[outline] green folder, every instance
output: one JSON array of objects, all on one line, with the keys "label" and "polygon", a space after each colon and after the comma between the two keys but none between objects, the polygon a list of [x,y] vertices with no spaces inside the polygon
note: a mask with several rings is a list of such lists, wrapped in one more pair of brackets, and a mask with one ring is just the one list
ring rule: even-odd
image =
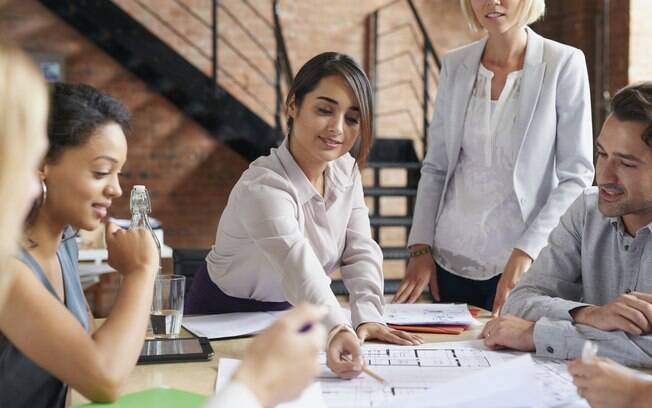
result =
[{"label": "green folder", "polygon": [[208,397],[206,396],[170,388],[154,388],[143,391],[129,394],[123,396],[114,403],[90,403],[76,406],[78,408],[85,407],[106,408],[110,407],[129,408],[146,408],[150,407],[163,408],[199,408],[207,401]]}]

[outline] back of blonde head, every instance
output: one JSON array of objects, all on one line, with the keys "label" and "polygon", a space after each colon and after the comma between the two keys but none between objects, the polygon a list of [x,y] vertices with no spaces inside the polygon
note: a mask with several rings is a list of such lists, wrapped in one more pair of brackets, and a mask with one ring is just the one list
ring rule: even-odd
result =
[{"label": "back of blonde head", "polygon": [[27,56],[15,47],[0,43],[0,307],[2,307],[11,278],[5,263],[15,252],[22,232],[24,217],[30,204],[33,187],[35,180],[36,166],[46,144],[47,89],[39,71]]}]

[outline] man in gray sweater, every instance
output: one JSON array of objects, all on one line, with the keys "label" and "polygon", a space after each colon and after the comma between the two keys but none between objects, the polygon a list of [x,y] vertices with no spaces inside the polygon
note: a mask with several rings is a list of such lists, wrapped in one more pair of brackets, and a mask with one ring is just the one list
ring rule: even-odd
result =
[{"label": "man in gray sweater", "polygon": [[612,112],[605,122],[596,143],[597,157],[596,174],[597,186],[585,190],[562,217],[559,224],[550,235],[548,246],[543,250],[530,270],[511,293],[500,317],[487,323],[481,335],[488,347],[535,351],[537,356],[566,359],[579,358],[585,340],[591,340],[599,346],[599,354],[634,367],[652,367],[652,81],[625,87],[615,95],[611,103]]}]

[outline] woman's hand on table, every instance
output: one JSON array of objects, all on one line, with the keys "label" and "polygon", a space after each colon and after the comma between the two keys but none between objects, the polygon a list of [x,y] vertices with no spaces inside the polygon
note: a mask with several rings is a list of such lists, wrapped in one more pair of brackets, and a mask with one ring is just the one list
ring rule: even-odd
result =
[{"label": "woman's hand on table", "polygon": [[492,313],[493,317],[499,316],[502,307],[507,299],[508,295],[518,282],[523,274],[529,269],[533,261],[531,257],[526,253],[518,249],[514,249],[507,263],[497,286]]},{"label": "woman's hand on table", "polygon": [[420,336],[392,328],[379,323],[371,322],[359,325],[356,331],[361,342],[369,340],[376,340],[382,342],[403,345],[418,345],[423,344],[423,340]]},{"label": "woman's hand on table", "polygon": [[318,355],[323,348],[326,335],[323,327],[319,322],[326,313],[324,309],[305,304],[298,306],[278,320],[260,335],[255,338],[246,351],[245,357],[240,367],[234,375],[234,379],[246,385],[256,396],[261,405],[267,407],[297,398],[306,387],[312,382],[320,370]]}]

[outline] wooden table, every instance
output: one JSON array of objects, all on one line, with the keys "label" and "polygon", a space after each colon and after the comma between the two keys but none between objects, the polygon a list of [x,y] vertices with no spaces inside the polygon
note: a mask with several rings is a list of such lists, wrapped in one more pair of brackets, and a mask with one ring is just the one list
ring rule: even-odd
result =
[{"label": "wooden table", "polygon": [[[136,366],[123,387],[122,395],[160,386],[167,386],[199,394],[208,395],[213,394],[216,379],[218,362],[221,357],[243,359],[246,348],[253,338],[239,338],[237,339],[211,341],[211,345],[215,352],[215,356],[212,360],[203,362],[140,365]],[[445,342],[477,339],[482,327],[478,326],[470,329],[459,335],[427,334],[421,334],[426,342]],[[89,401],[73,390],[72,401],[73,405]],[[491,313],[483,311],[477,318],[483,324],[489,320]],[[189,335],[183,328],[182,336]]]}]

